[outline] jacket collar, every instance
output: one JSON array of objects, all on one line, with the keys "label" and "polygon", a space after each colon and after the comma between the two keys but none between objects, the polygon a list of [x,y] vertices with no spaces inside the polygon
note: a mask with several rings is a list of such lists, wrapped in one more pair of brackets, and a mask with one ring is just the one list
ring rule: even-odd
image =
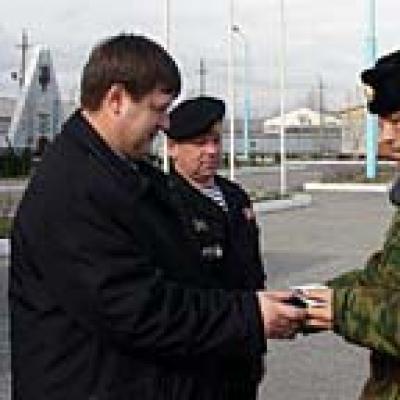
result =
[{"label": "jacket collar", "polygon": [[[217,212],[219,214],[224,215],[226,214],[218,204],[210,198],[204,194],[198,189],[191,184],[183,177],[171,166],[169,183],[172,193],[175,193],[178,188],[179,191],[183,191],[190,197],[193,202],[199,202],[196,204],[202,204],[203,211],[209,210],[208,211],[213,213]],[[223,194],[226,201],[227,201],[223,187],[219,186]],[[219,185],[219,180],[216,179],[215,183]],[[228,210],[230,205],[228,204]]]},{"label": "jacket collar", "polygon": [[135,189],[136,194],[144,194],[148,190],[152,183],[146,173],[141,173],[141,167],[142,161],[132,161],[125,159],[113,151],[88,121],[83,116],[78,108],[65,123],[63,127],[63,134],[66,140],[72,140],[86,152],[103,164],[103,166],[113,173],[119,179],[126,185]]}]

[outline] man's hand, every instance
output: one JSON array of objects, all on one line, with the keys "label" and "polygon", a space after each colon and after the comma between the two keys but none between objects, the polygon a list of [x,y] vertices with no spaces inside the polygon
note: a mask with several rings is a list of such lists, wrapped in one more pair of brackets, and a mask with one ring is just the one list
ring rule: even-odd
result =
[{"label": "man's hand", "polygon": [[315,331],[332,329],[333,325],[333,309],[332,305],[333,301],[333,290],[328,288],[329,289],[309,289],[304,292],[305,296],[309,299],[320,303],[320,305],[308,307],[307,310],[308,317],[305,326],[310,329]]},{"label": "man's hand", "polygon": [[257,293],[264,326],[264,330],[266,338],[285,339],[293,338],[303,325],[307,315],[306,310],[283,303],[292,297],[292,291],[261,291]]}]

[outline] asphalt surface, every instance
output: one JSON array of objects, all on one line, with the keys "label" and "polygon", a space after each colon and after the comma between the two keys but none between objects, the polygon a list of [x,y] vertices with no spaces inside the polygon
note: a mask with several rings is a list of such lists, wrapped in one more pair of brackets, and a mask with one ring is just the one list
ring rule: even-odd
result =
[{"label": "asphalt surface", "polygon": [[[392,210],[384,194],[313,194],[313,204],[309,207],[260,216],[259,220],[262,227],[263,248],[267,263],[270,288],[286,288],[291,285],[312,282],[321,282],[349,269],[362,266],[369,253],[378,248],[382,241]],[[266,362],[267,374],[260,388],[259,400],[349,400],[357,398],[368,370],[368,351],[356,347],[346,343],[340,338],[330,333],[300,337],[293,341],[269,341]],[[10,376],[9,369],[9,349],[7,337],[7,271],[6,260],[0,258],[0,400],[8,400]]]},{"label": "asphalt surface", "polygon": [[[379,248],[381,244],[393,211],[384,194],[350,194],[313,194],[313,203],[311,207],[270,214],[261,219],[262,224],[270,288],[286,288],[291,285],[322,282],[345,271],[361,267],[370,253]],[[368,351],[344,342],[341,338],[329,333],[301,336],[293,341],[269,341],[267,355],[265,359],[267,374],[260,388],[259,400],[346,400],[357,399],[368,373]]]}]

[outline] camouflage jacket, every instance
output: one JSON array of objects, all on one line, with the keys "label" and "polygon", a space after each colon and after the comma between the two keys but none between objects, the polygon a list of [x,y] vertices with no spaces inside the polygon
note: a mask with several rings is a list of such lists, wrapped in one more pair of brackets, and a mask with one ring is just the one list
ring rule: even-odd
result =
[{"label": "camouflage jacket", "polygon": [[366,264],[364,269],[351,271],[327,283],[330,287],[334,288],[334,331],[350,342],[372,349],[371,360],[371,374],[361,396],[362,400],[389,400],[400,399],[400,210],[397,210],[390,227],[382,250],[372,255]]}]

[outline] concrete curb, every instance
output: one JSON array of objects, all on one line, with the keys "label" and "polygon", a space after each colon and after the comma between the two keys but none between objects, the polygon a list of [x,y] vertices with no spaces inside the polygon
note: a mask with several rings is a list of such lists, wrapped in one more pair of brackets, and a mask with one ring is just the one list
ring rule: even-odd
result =
[{"label": "concrete curb", "polygon": [[388,192],[391,188],[391,184],[379,184],[357,183],[326,183],[312,182],[308,182],[303,185],[303,190],[308,191],[325,191],[348,192],[363,192],[384,193]]},{"label": "concrete curb", "polygon": [[312,196],[307,193],[300,193],[294,195],[291,199],[277,200],[271,200],[267,201],[257,202],[253,204],[254,211],[257,213],[268,213],[280,211],[300,207],[305,207],[309,206],[312,202]]}]

